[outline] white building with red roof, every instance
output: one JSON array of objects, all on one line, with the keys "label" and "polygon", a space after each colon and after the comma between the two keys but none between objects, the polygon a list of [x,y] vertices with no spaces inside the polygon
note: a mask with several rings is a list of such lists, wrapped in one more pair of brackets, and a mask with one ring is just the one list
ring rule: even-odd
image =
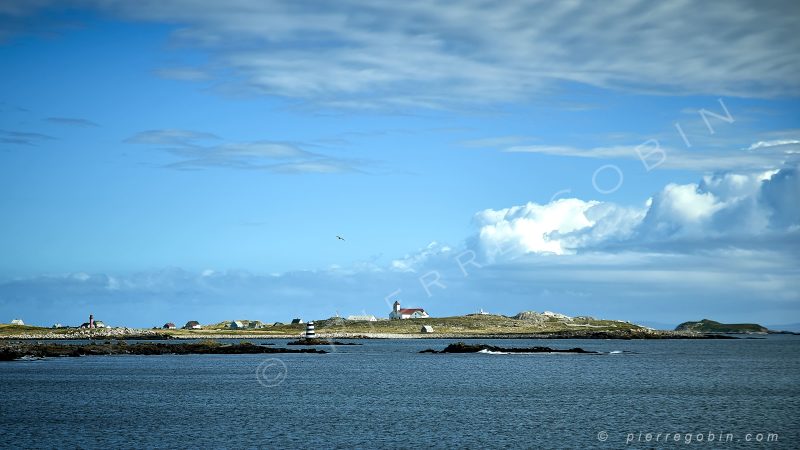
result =
[{"label": "white building with red roof", "polygon": [[429,316],[424,309],[420,308],[401,308],[399,301],[395,301],[393,305],[393,309],[389,316],[390,319],[409,319],[424,318],[428,318]]}]

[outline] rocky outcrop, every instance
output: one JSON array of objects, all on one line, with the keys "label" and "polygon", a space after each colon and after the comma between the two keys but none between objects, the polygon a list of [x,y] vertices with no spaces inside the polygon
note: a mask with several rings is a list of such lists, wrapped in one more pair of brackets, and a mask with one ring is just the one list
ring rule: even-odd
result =
[{"label": "rocky outcrop", "polygon": [[533,311],[523,311],[513,316],[513,319],[526,321],[535,323],[540,324],[545,322],[547,318],[543,315],[537,312]]},{"label": "rocky outcrop", "polygon": [[159,330],[145,329],[138,329],[122,327],[118,328],[78,329],[57,329],[52,331],[30,332],[22,334],[10,334],[1,337],[4,339],[57,340],[110,339],[116,339],[165,340],[172,339],[172,335]]},{"label": "rocky outcrop", "polygon": [[448,345],[445,349],[438,351],[431,349],[425,349],[419,353],[477,353],[481,352],[494,353],[564,353],[587,354],[599,354],[598,352],[588,351],[581,348],[561,349],[555,349],[548,347],[537,346],[531,347],[512,347],[508,348],[482,344],[474,345],[467,344],[463,342],[460,342]]},{"label": "rocky outcrop", "polygon": [[6,343],[0,344],[0,361],[8,361],[28,357],[40,358],[45,357],[73,357],[89,355],[159,355],[214,354],[257,354],[280,353],[328,353],[322,350],[312,349],[290,349],[279,347],[272,347],[244,342],[244,343],[226,345],[213,341],[201,341],[203,342],[169,344],[161,343],[148,343],[126,344],[126,342],[77,345],[76,344],[36,343]]}]

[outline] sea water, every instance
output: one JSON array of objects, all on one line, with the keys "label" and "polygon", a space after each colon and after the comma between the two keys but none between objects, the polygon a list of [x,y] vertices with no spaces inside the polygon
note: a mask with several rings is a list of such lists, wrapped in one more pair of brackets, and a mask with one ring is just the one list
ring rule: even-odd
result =
[{"label": "sea water", "polygon": [[[604,353],[599,355],[571,354],[419,354],[420,349],[443,349],[451,340],[361,340],[359,346],[321,346],[329,354],[199,355],[169,356],[100,356],[0,363],[0,446],[31,448],[339,448],[672,448],[800,448],[800,336],[770,336],[764,339],[706,340],[469,340],[501,346],[579,347]],[[286,340],[269,340],[279,346],[286,346]]]}]

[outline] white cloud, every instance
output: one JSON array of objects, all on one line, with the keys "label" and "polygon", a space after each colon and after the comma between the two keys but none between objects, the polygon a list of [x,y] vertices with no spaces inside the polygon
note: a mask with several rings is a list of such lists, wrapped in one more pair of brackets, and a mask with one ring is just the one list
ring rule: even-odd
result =
[{"label": "white cloud", "polygon": [[392,270],[404,272],[414,272],[431,259],[437,257],[446,257],[452,252],[452,248],[446,245],[433,241],[424,248],[412,254],[406,255],[402,258],[393,260],[389,265]]},{"label": "white cloud", "polygon": [[164,167],[181,170],[195,170],[207,168],[219,168],[257,170],[263,170],[279,173],[293,174],[300,173],[334,173],[361,172],[361,168],[368,162],[351,159],[337,158],[304,150],[299,143],[274,141],[226,142],[214,145],[205,145],[207,141],[222,140],[212,133],[175,129],[145,130],[125,140],[126,143],[153,145],[158,146],[167,152],[181,159],[168,163]]},{"label": "white cloud", "polygon": [[[550,90],[555,82],[569,82],[621,89],[667,93],[754,96],[798,95],[800,88],[798,80],[800,44],[793,36],[798,8],[794,2],[763,5],[743,0],[699,7],[687,1],[660,3],[630,0],[608,5],[596,2],[542,2],[537,0],[493,3],[471,0],[448,5],[422,0],[391,2],[346,0],[335,2],[313,2],[240,0],[229,2],[186,0],[100,1],[75,1],[79,6],[92,7],[124,19],[179,25],[173,37],[178,44],[208,51],[218,77],[232,89],[303,99],[320,104],[405,107],[515,101]],[[185,79],[209,77],[207,67],[164,68],[163,73]],[[35,8],[13,7],[22,1],[9,3],[3,10],[16,16],[33,13]]]},{"label": "white cloud", "polygon": [[614,243],[625,242],[633,236],[646,213],[651,201],[651,198],[646,207],[625,207],[611,203],[599,203],[585,211],[586,217],[592,224],[591,226],[571,233],[553,234],[552,237],[560,239],[564,247],[571,249],[577,249],[591,247],[599,243]]},{"label": "white cloud", "polygon": [[90,275],[84,272],[77,272],[79,273],[72,274],[72,278],[81,281],[86,281],[90,279],[91,277]]},{"label": "white cloud", "polygon": [[157,129],[155,130],[148,130],[140,132],[126,139],[124,142],[138,144],[161,145],[194,145],[197,141],[218,140],[219,137],[211,133],[179,129]]},{"label": "white cloud", "polygon": [[705,149],[701,150],[687,149],[656,145],[649,141],[634,145],[619,145],[581,148],[572,146],[544,145],[511,146],[501,151],[508,153],[528,153],[599,159],[633,159],[641,161],[645,169],[650,168],[727,171],[777,167],[796,158],[800,151],[800,144],[793,140],[780,140],[782,141],[756,142],[746,149],[716,150]]},{"label": "white cloud", "polygon": [[8,130],[0,130],[0,143],[22,145],[37,145],[42,142],[56,139],[55,137],[39,133]]},{"label": "white cloud", "polygon": [[586,202],[575,198],[557,200],[546,205],[539,205],[534,203],[498,210],[487,209],[476,214],[475,220],[480,225],[479,238],[484,252],[491,260],[499,253],[510,251],[563,254],[567,251],[559,239],[550,236],[555,233],[568,233],[595,225],[587,216],[587,211],[599,203],[595,201]]},{"label": "white cloud", "polygon": [[[800,140],[790,139],[781,139],[783,140],[760,141],[753,144],[747,150],[756,150],[756,149],[773,147],[777,146],[794,145],[800,144]],[[796,152],[796,148],[788,149],[788,151]]]},{"label": "white cloud", "polygon": [[207,72],[198,68],[186,67],[168,67],[155,70],[155,74],[163,78],[185,81],[203,81],[211,79],[211,75]]},{"label": "white cloud", "polygon": [[[660,321],[680,321],[710,316],[719,320],[782,322],[783,316],[800,314],[800,184],[797,166],[776,171],[714,174],[697,183],[668,185],[639,206],[626,207],[606,202],[564,198],[542,205],[533,203],[496,210],[488,209],[475,214],[476,233],[458,246],[433,242],[422,249],[382,266],[372,262],[332,266],[326,269],[261,275],[241,271],[207,270],[197,273],[175,269],[116,275],[76,273],[63,276],[45,276],[0,282],[0,314],[30,317],[46,317],[45,322],[80,323],[89,310],[106,322],[153,327],[153,322],[199,320],[205,323],[235,318],[285,321],[291,317],[322,318],[351,311],[382,315],[388,313],[387,296],[399,297],[404,303],[422,306],[436,315],[462,314],[482,308],[510,315],[525,309],[554,310],[572,315],[584,314],[634,320],[653,320],[656,310]],[[432,273],[438,282],[426,292],[419,278]],[[473,250],[476,264],[470,263]]]},{"label": "white cloud", "polygon": [[773,225],[780,227],[786,227],[793,230],[797,230],[800,226],[800,185],[800,176],[799,171],[796,167],[794,170],[782,170],[777,172],[765,183],[761,191],[759,200],[769,208],[770,220]]},{"label": "white cloud", "polygon": [[654,199],[648,211],[646,218],[650,220],[650,226],[657,232],[662,231],[671,234],[677,230],[701,233],[707,228],[707,221],[725,205],[711,193],[698,191],[698,185],[694,184],[681,185],[673,184],[668,184]]},{"label": "white cloud", "polygon": [[502,150],[508,153],[536,153],[561,156],[600,158],[604,159],[625,157],[629,158],[637,155],[636,150],[634,146],[614,146],[586,148],[579,148],[568,146],[546,145],[530,145],[526,146],[513,146]]},{"label": "white cloud", "polygon": [[49,117],[43,120],[51,123],[70,126],[83,127],[97,127],[100,126],[96,123],[87,119],[80,118],[60,117]]},{"label": "white cloud", "polygon": [[470,148],[493,147],[500,147],[508,145],[517,145],[525,141],[536,140],[538,139],[534,137],[511,135],[509,136],[502,136],[465,140],[460,142],[460,145]]},{"label": "white cloud", "polygon": [[757,193],[763,182],[768,180],[780,171],[776,169],[770,171],[746,173],[725,173],[709,175],[704,176],[699,186],[702,190],[724,198],[732,199],[751,196]]},{"label": "white cloud", "polygon": [[724,173],[706,176],[700,184],[669,184],[656,194],[642,207],[625,207],[611,203],[574,199],[559,199],[543,205],[533,203],[499,210],[486,210],[475,215],[480,228],[476,242],[479,248],[488,260],[493,261],[499,256],[516,257],[522,254],[573,254],[579,251],[594,251],[612,245],[617,248],[637,248],[654,245],[664,246],[670,242],[692,240],[704,246],[704,239],[716,239],[718,245],[726,245],[743,237],[763,238],[772,235],[783,236],[794,231],[800,224],[800,208],[797,204],[800,188],[796,166],[774,171],[745,173]]}]

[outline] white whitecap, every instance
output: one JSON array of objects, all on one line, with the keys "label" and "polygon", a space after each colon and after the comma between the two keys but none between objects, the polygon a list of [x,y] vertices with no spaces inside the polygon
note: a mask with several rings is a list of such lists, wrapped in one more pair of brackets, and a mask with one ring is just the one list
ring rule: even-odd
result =
[{"label": "white whitecap", "polygon": [[507,352],[491,351],[487,349],[481,349],[483,350],[479,350],[478,353],[489,354],[496,354],[503,355],[508,354]]}]

